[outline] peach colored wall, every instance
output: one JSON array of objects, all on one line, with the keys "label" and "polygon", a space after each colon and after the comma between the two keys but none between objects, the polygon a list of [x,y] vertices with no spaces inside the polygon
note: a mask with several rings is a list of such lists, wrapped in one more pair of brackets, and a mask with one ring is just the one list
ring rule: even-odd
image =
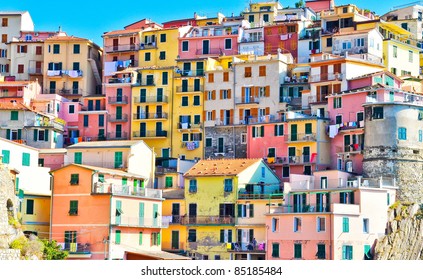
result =
[{"label": "peach colored wall", "polygon": [[40,153],[39,157],[40,159],[44,159],[44,167],[48,167],[52,169],[50,170],[54,170],[59,168],[63,166],[64,162],[64,153],[62,154],[42,154]]},{"label": "peach colored wall", "polygon": [[312,11],[319,12],[323,10],[330,10],[330,0],[326,1],[306,1],[305,6],[310,8],[314,10]]}]

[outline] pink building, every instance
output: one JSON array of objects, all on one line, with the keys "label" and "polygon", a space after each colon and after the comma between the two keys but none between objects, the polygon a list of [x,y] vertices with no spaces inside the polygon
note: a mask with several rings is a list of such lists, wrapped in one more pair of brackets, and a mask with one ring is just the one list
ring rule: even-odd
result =
[{"label": "pink building", "polygon": [[265,54],[277,54],[279,48],[282,53],[291,53],[295,61],[297,61],[298,55],[298,32],[299,24],[296,20],[292,22],[279,23],[276,25],[269,25],[264,27],[264,34]]},{"label": "pink building", "polygon": [[335,170],[314,172],[314,176],[292,175],[289,183],[285,183],[283,204],[272,204],[266,217],[267,235],[267,248],[266,259],[273,260],[287,260],[296,259],[313,260],[318,259],[341,260],[355,260],[372,259],[373,245],[380,235],[384,233],[387,220],[387,208],[394,202],[396,189],[395,179],[372,179],[357,177],[352,179],[349,173]]},{"label": "pink building", "polygon": [[358,174],[362,174],[363,170],[362,167],[363,157],[365,122],[364,109],[361,105],[372,100],[377,100],[377,95],[383,95],[385,91],[390,91],[379,85],[386,85],[394,89],[400,89],[401,85],[401,81],[399,78],[387,71],[381,71],[348,80],[348,86],[349,90],[331,94],[327,97],[328,103],[328,110],[331,121],[329,127],[329,136],[331,139],[331,169],[341,170]]},{"label": "pink building", "polygon": [[78,142],[83,141],[94,141],[105,140],[106,133],[105,129],[106,125],[107,112],[105,106],[105,98],[101,95],[96,96],[84,97],[82,109],[79,113],[78,122],[78,129],[79,131]]},{"label": "pink building", "polygon": [[39,160],[38,165],[41,167],[47,167],[53,170],[60,168],[64,166],[65,156],[68,150],[64,149],[40,149],[39,152]]}]

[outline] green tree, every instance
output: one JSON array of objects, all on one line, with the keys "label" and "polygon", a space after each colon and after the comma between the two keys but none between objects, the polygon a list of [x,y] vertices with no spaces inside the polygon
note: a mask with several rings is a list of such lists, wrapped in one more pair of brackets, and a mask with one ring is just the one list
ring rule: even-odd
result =
[{"label": "green tree", "polygon": [[62,250],[60,246],[58,245],[57,244],[55,240],[50,241],[48,240],[42,240],[42,241],[44,245],[43,258],[46,260],[61,260],[65,259],[68,255],[68,252]]},{"label": "green tree", "polygon": [[303,0],[299,0],[299,1],[295,3],[295,7],[297,8],[301,8],[304,7],[304,3]]}]

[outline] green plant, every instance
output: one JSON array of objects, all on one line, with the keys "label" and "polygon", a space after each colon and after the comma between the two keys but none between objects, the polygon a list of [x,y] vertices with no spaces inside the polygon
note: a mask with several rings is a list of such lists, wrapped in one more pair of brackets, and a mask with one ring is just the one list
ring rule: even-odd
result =
[{"label": "green plant", "polygon": [[29,240],[29,239],[24,236],[20,236],[20,237],[12,241],[10,245],[10,248],[20,250],[21,256],[22,258],[27,259],[31,258],[31,257],[35,256],[39,259],[42,259],[43,255],[44,246],[42,242],[38,239]]},{"label": "green plant", "polygon": [[8,221],[9,225],[11,225],[17,229],[21,228],[21,223],[16,219],[15,219],[13,215],[8,215]]},{"label": "green plant", "polygon": [[61,260],[65,259],[68,255],[68,251],[63,251],[59,245],[58,246],[55,240],[50,241],[48,240],[40,240],[44,243],[43,258],[46,260]]}]

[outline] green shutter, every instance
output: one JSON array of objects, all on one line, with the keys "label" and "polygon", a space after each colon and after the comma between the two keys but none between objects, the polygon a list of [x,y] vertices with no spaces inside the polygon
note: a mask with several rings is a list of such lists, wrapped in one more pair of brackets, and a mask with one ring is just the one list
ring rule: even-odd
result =
[{"label": "green shutter", "polygon": [[220,243],[225,243],[224,237],[225,233],[225,232],[222,228],[220,231]]},{"label": "green shutter", "polygon": [[158,204],[153,204],[153,226],[156,227],[158,222]]},{"label": "green shutter", "polygon": [[30,166],[30,154],[28,153],[23,153],[22,156],[22,165],[25,166]]},{"label": "green shutter", "polygon": [[305,133],[307,134],[311,134],[312,132],[312,123],[306,123],[305,126]]},{"label": "green shutter", "polygon": [[120,244],[121,240],[121,232],[120,230],[116,230],[115,235],[115,244]]},{"label": "green shutter", "polygon": [[143,237],[143,232],[139,232],[139,245],[142,245]]},{"label": "green shutter", "polygon": [[272,257],[274,257],[278,258],[279,256],[279,243],[273,243],[272,246]]},{"label": "green shutter", "polygon": [[278,136],[278,125],[274,125],[274,136]]},{"label": "green shutter", "polygon": [[12,130],[8,129],[6,131],[6,139],[11,140],[11,131]]},{"label": "green shutter", "polygon": [[294,258],[302,258],[302,244],[294,244]]},{"label": "green shutter", "polygon": [[8,150],[2,150],[2,155],[3,157],[2,162],[6,164],[10,163],[10,151]]},{"label": "green shutter", "polygon": [[18,140],[21,140],[22,138],[22,129],[18,129]]},{"label": "green shutter", "polygon": [[120,168],[122,164],[123,156],[123,152],[115,152],[115,161],[114,168]]},{"label": "green shutter", "polygon": [[254,217],[254,204],[250,204],[250,207],[249,212],[250,210],[249,215],[250,217]]},{"label": "green shutter", "polygon": [[82,164],[82,152],[75,152],[74,157],[74,163],[77,164]]},{"label": "green shutter", "polygon": [[228,230],[228,243],[232,243],[232,230]]},{"label": "green shutter", "polygon": [[38,130],[36,129],[34,129],[33,134],[33,139],[34,141],[38,141]]},{"label": "green shutter", "polygon": [[49,131],[47,128],[45,131],[45,141],[48,142],[49,140]]},{"label": "green shutter", "polygon": [[[15,186],[16,184],[15,188],[16,192],[19,192],[19,198],[23,199],[24,197],[24,192],[23,190],[19,190],[19,177],[16,177]],[[22,196],[21,194],[22,191]]]},{"label": "green shutter", "polygon": [[127,185],[127,178],[123,177],[122,180],[122,184],[123,186]]},{"label": "green shutter", "polygon": [[249,232],[249,241],[252,242],[254,238],[254,229],[250,229]]},{"label": "green shutter", "polygon": [[238,209],[238,217],[242,217],[242,205],[240,204],[239,203],[237,207]]},{"label": "green shutter", "polygon": [[160,232],[158,233],[157,234],[157,245],[161,245],[161,236]]},{"label": "green shutter", "polygon": [[256,129],[253,125],[252,130],[252,138],[255,138],[256,136],[255,132],[256,130]]},{"label": "green shutter", "polygon": [[145,203],[141,202],[139,204],[139,225],[144,225],[144,204]]},{"label": "green shutter", "polygon": [[260,129],[261,133],[260,131],[260,136],[263,137],[264,137],[264,126],[261,126]]}]

